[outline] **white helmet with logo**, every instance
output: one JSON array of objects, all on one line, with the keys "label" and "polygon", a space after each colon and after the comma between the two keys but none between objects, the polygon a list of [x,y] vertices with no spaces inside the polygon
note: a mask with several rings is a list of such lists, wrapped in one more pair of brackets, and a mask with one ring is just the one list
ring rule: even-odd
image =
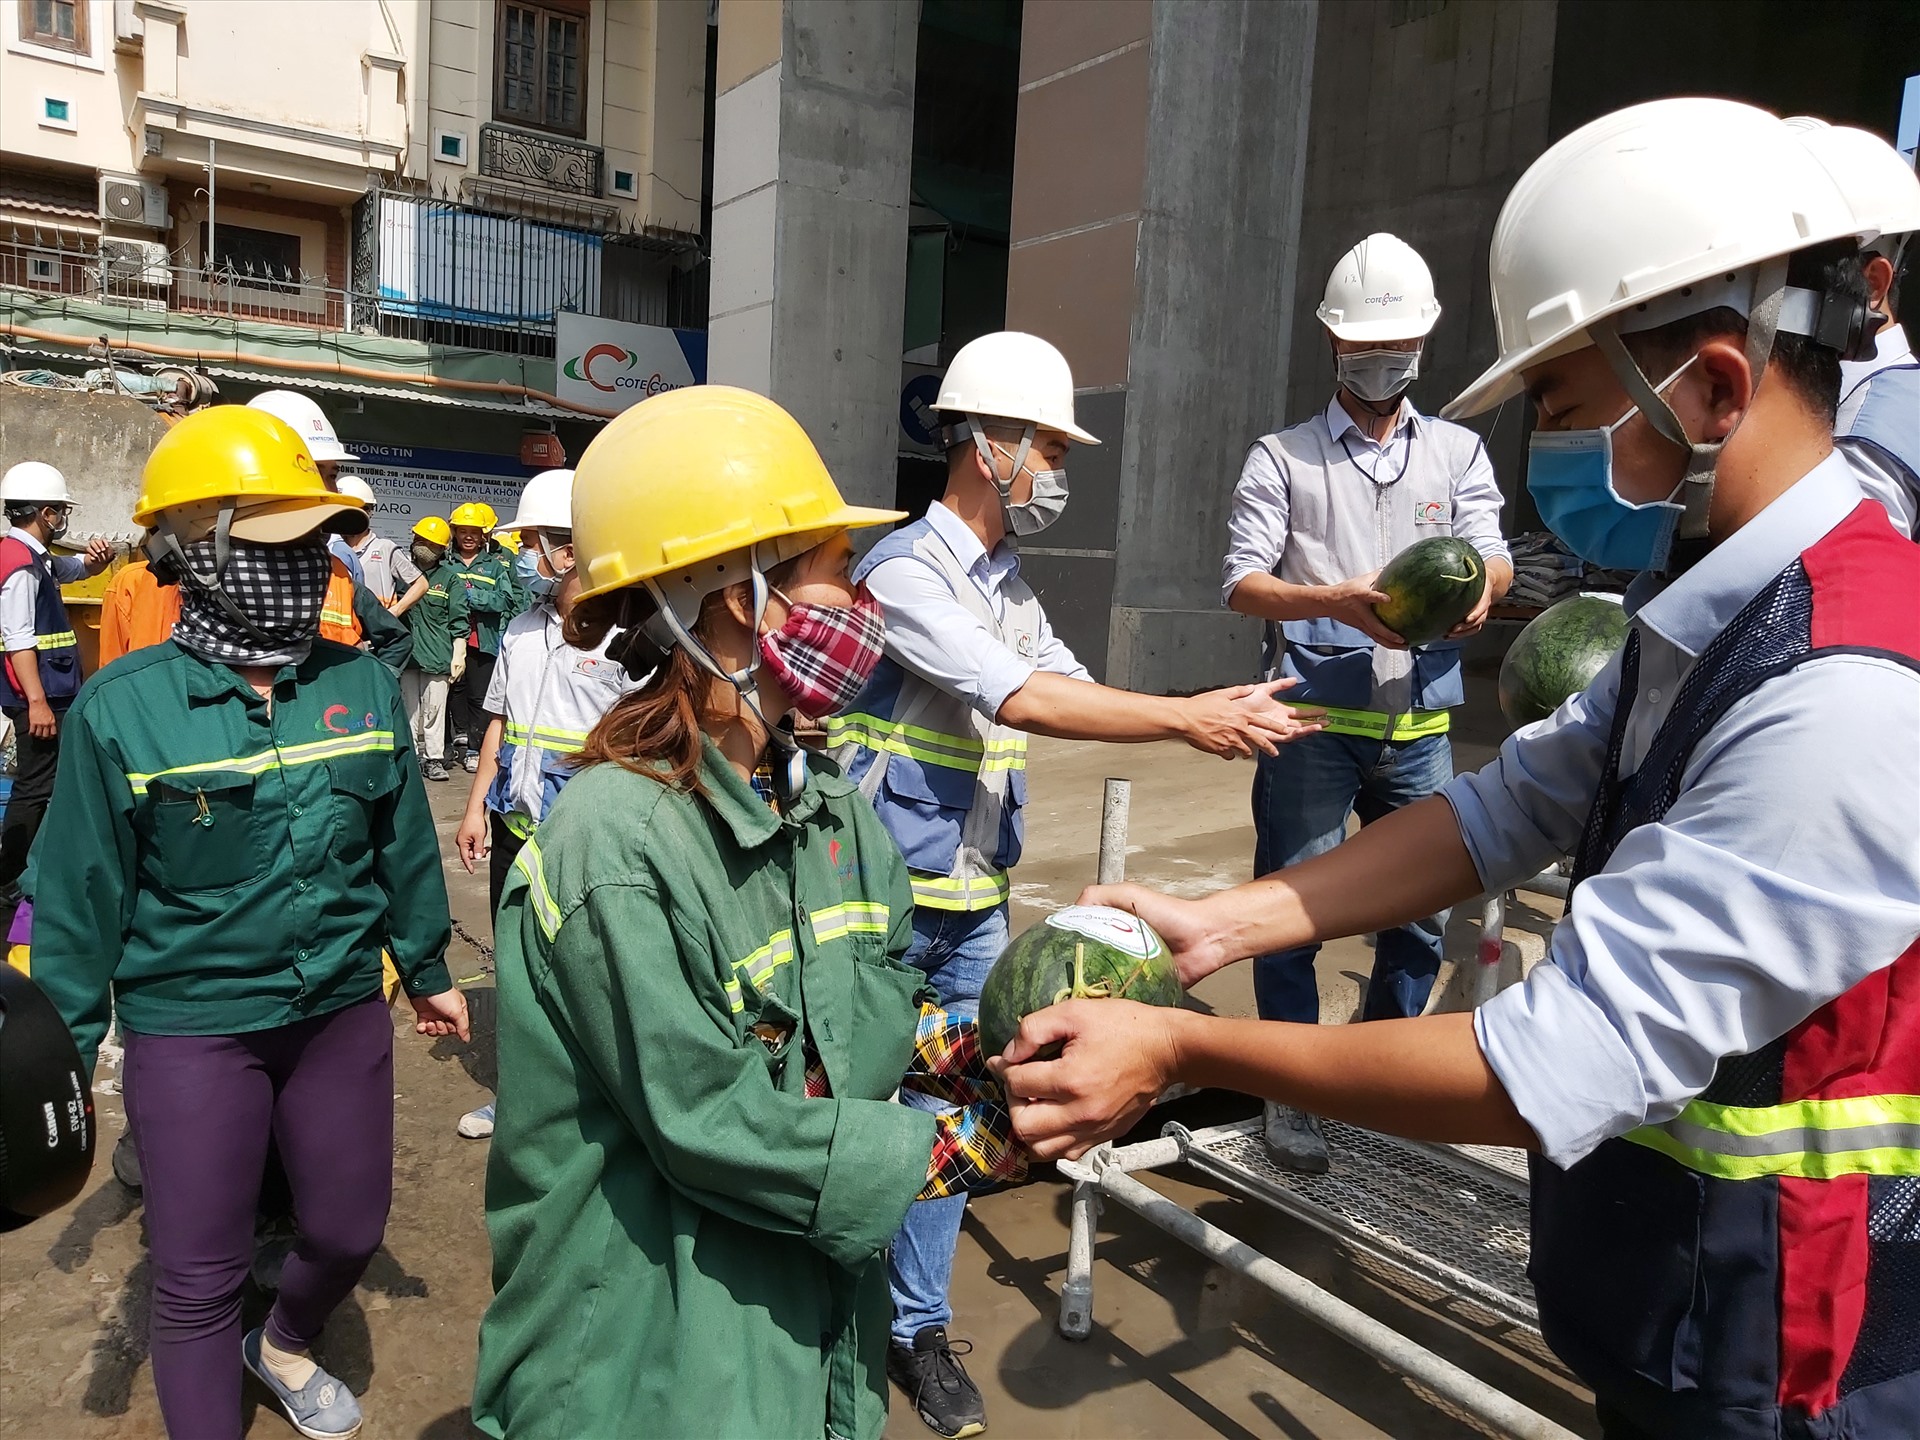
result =
[{"label": "white helmet with logo", "polygon": [[0,479],[0,504],[72,504],[67,483],[62,473],[50,464],[38,461],[22,461],[10,467]]},{"label": "white helmet with logo", "polygon": [[304,395],[289,390],[274,390],[261,393],[248,402],[249,407],[274,415],[292,428],[307,446],[311,457],[318,463],[351,461],[353,457],[343,448],[331,424],[317,403]]},{"label": "white helmet with logo", "polygon": [[1920,176],[1906,159],[1882,137],[1864,129],[1833,125],[1813,117],[1791,117],[1785,122],[1829,173],[1853,207],[1856,223],[1865,231],[1876,232],[1865,248],[1891,258],[1896,257],[1905,238],[1920,229]]},{"label": "white helmet with logo", "polygon": [[575,472],[571,469],[560,468],[542,471],[533,476],[524,487],[514,517],[494,527],[493,534],[505,535],[532,529],[570,532],[572,528],[571,506]]},{"label": "white helmet with logo", "polygon": [[1003,331],[980,336],[962,347],[951,361],[933,408],[953,416],[968,415],[1030,423],[1038,430],[1057,431],[1082,444],[1099,444],[1098,439],[1075,423],[1073,378],[1067,360],[1055,346],[1039,337],[1016,331]]},{"label": "white helmet with logo", "polygon": [[1426,337],[1441,314],[1430,269],[1415,249],[1389,233],[1374,233],[1345,253],[1332,269],[1317,316],[1337,340],[1360,342],[1409,340]]},{"label": "white helmet with logo", "polygon": [[[1500,352],[1496,362],[1441,412],[1450,419],[1482,413],[1521,392],[1523,370],[1595,343],[1594,328],[1607,320],[1623,334],[1648,329],[1722,305],[1749,314],[1762,262],[1780,262],[1796,251],[1862,233],[1851,204],[1800,135],[1767,111],[1726,99],[1676,98],[1635,105],[1589,122],[1551,146],[1524,172],[1501,209],[1490,245],[1491,293]],[[1779,313],[1778,330],[1811,333],[1810,292],[1789,290]]]}]

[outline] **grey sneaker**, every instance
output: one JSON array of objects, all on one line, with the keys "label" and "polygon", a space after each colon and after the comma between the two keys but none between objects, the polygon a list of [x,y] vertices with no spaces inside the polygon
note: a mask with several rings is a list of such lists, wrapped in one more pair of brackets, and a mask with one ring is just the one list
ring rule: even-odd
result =
[{"label": "grey sneaker", "polygon": [[444,760],[431,759],[426,762],[424,772],[426,781],[445,782],[450,778]]},{"label": "grey sneaker", "polygon": [[1281,1167],[1303,1174],[1324,1174],[1330,1169],[1330,1156],[1318,1117],[1299,1110],[1272,1102],[1265,1102],[1263,1136],[1268,1155]]},{"label": "grey sneaker", "polygon": [[243,1360],[247,1368],[266,1386],[297,1431],[311,1440],[350,1440],[359,1433],[364,1421],[357,1401],[346,1385],[316,1366],[315,1373],[301,1390],[293,1391],[272,1376],[261,1361],[262,1329],[256,1328],[243,1336]]},{"label": "grey sneaker", "polygon": [[485,1105],[463,1115],[457,1125],[457,1134],[465,1138],[486,1138],[491,1136],[495,1127],[495,1106],[492,1101]]},{"label": "grey sneaker", "polygon": [[466,773],[476,774],[479,767],[479,758],[477,754],[469,752],[462,761],[462,767]]}]

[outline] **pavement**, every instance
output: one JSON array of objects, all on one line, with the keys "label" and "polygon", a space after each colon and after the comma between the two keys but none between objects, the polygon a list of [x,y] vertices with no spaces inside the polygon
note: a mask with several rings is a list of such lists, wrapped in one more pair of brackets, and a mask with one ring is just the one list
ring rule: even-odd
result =
[{"label": "pavement", "polygon": [[[1092,1437],[1283,1437],[1287,1440],[1456,1440],[1487,1433],[1273,1298],[1114,1205],[1102,1217],[1094,1275],[1094,1334],[1074,1344],[1054,1329],[1067,1240],[1068,1186],[1046,1170],[1029,1186],[981,1198],[970,1207],[955,1268],[953,1333],[974,1345],[967,1365],[987,1396],[991,1434],[1011,1440],[1088,1440]],[[317,1355],[363,1399],[365,1440],[465,1440],[476,1326],[491,1293],[482,1201],[487,1144],[456,1138],[456,1118],[487,1099],[494,1078],[491,974],[485,881],[450,861],[446,873],[458,930],[450,961],[475,1010],[474,1043],[422,1041],[396,1012],[396,1198],[384,1245],[358,1289],[330,1321]],[[139,1200],[113,1179],[105,1157],[124,1127],[116,1072],[104,1064],[96,1081],[102,1148],[90,1185],[68,1209],[0,1239],[0,1440],[158,1440],[162,1433],[145,1351],[150,1286]],[[1028,852],[1014,885],[1014,929],[1073,899],[1094,876],[1104,776],[1132,779],[1128,878],[1194,896],[1249,878],[1252,839],[1247,800],[1252,770],[1171,745],[1132,747],[1036,741],[1031,754]],[[1142,1178],[1215,1224],[1582,1435],[1596,1435],[1587,1394],[1534,1342],[1481,1319],[1266,1207],[1205,1186],[1178,1168]],[[1363,939],[1326,946],[1319,960],[1325,1020],[1349,1018],[1372,957]],[[1485,665],[1476,665],[1455,742],[1459,767],[1482,763],[1501,733]],[[1209,1092],[1162,1107],[1142,1136],[1170,1117],[1197,1126],[1254,1114],[1253,1101]],[[1253,1013],[1245,966],[1209,978],[1195,998],[1220,1013]],[[247,1435],[275,1439],[295,1433],[247,1382]],[[465,784],[428,786],[448,857]],[[1535,954],[1553,915],[1520,907],[1508,920]],[[1478,906],[1459,910],[1448,934],[1451,955],[1472,956]],[[918,1440],[930,1434],[897,1396],[887,1440]],[[247,1324],[264,1316],[266,1301],[248,1290]]]}]

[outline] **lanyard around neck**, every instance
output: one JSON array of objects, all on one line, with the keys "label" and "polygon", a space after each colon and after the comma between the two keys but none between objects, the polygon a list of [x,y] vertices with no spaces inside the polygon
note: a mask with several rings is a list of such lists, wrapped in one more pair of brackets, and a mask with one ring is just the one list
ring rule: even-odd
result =
[{"label": "lanyard around neck", "polygon": [[1410,463],[1412,434],[1408,433],[1398,469],[1389,480],[1383,482],[1379,477],[1381,468],[1386,462],[1386,451],[1399,432],[1396,427],[1381,447],[1381,458],[1371,471],[1362,465],[1349,440],[1348,431],[1343,429],[1338,438],[1350,462],[1359,473],[1377,488],[1396,483],[1403,478]]}]

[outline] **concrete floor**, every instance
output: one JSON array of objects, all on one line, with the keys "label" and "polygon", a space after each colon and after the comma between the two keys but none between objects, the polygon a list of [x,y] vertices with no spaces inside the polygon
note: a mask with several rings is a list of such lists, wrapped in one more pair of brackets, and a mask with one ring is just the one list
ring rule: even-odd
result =
[{"label": "concrete floor", "polygon": [[[969,1368],[987,1395],[992,1434],[1007,1437],[1284,1437],[1288,1440],[1453,1440],[1482,1433],[1273,1299],[1115,1206],[1104,1215],[1095,1274],[1095,1334],[1082,1344],[1064,1342],[1053,1328],[1067,1236],[1067,1187],[1050,1176],[972,1206],[956,1263],[954,1333],[975,1345]],[[491,978],[484,952],[457,938],[450,962],[468,985],[478,1027],[474,1045],[422,1042],[397,1024],[396,1200],[383,1251],[322,1339],[320,1357],[364,1398],[366,1440],[458,1440],[466,1435],[475,1327],[490,1293],[481,1202],[486,1145],[455,1138],[455,1118],[485,1099],[492,1076]],[[146,1358],[147,1282],[140,1204],[111,1178],[104,1156],[124,1126],[113,1073],[101,1071],[102,1160],[88,1189],[69,1210],[0,1239],[0,1436],[10,1440],[144,1440],[162,1435]],[[1133,748],[1037,742],[1032,753],[1029,849],[1015,888],[1015,929],[1073,898],[1094,873],[1103,775],[1134,780],[1129,877],[1195,895],[1248,878],[1252,840],[1246,801],[1252,770],[1169,745]],[[1535,1345],[1518,1343],[1263,1207],[1196,1185],[1177,1171],[1148,1178],[1162,1192],[1582,1434],[1595,1433],[1582,1391]],[[1357,939],[1327,947],[1319,961],[1327,1019],[1350,1015],[1371,954]],[[454,861],[447,869],[455,916],[472,940],[488,941],[484,877],[468,877]],[[1463,768],[1490,754],[1490,686],[1480,676],[1455,744]],[[1201,986],[1199,999],[1222,1013],[1252,1013],[1246,968],[1237,966]],[[1161,1114],[1200,1125],[1252,1113],[1252,1104],[1233,1096],[1191,1097]],[[447,854],[465,787],[430,786]],[[292,1435],[277,1413],[254,1411],[260,1392],[248,1386],[250,1436]],[[896,1402],[889,1440],[915,1440],[929,1433]],[[1471,914],[1450,927],[1450,949],[1471,954]],[[1541,931],[1551,918],[1524,911],[1515,921]],[[249,1321],[264,1303],[249,1295]]]}]

